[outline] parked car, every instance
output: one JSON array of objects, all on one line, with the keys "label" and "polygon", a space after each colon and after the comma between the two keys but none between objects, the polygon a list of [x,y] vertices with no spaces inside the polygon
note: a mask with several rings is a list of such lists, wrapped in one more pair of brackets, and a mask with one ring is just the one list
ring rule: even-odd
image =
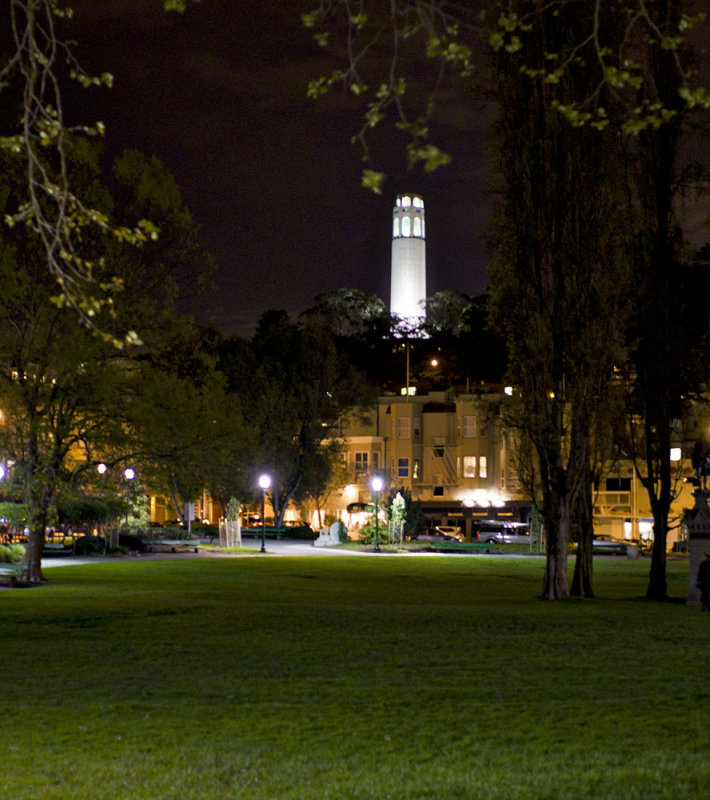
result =
[{"label": "parked car", "polygon": [[621,555],[626,555],[628,543],[614,538],[608,535],[601,534],[594,537],[592,541],[592,552],[598,554]]},{"label": "parked car", "polygon": [[463,537],[459,528],[454,526],[435,526],[435,531],[444,535],[451,537],[457,541],[463,541]]},{"label": "parked car", "polygon": [[480,542],[496,544],[536,545],[538,541],[538,537],[531,534],[526,523],[504,522],[481,522],[477,531],[476,540]]}]

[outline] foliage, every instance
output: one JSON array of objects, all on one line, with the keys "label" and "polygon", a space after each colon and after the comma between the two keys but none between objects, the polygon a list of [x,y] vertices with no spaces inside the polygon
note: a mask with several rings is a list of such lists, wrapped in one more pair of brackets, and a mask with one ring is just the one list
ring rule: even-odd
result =
[{"label": "foliage", "polygon": [[5,563],[22,563],[25,557],[25,546],[20,543],[12,543],[8,544],[0,544],[0,562]]},{"label": "foliage", "polygon": [[108,497],[75,496],[60,499],[57,505],[58,522],[63,523],[68,523],[79,526],[87,524],[104,524],[116,519],[125,512],[125,504],[121,499]]},{"label": "foliage", "polygon": [[4,501],[0,503],[0,518],[5,519],[8,525],[15,528],[26,525],[29,517],[29,512],[26,503],[8,502]]},{"label": "foliage", "polygon": [[230,521],[235,521],[239,520],[240,516],[241,505],[237,499],[233,497],[230,497],[225,510],[225,518]]},{"label": "foliage", "polygon": [[[426,530],[427,526],[426,518],[421,509],[421,503],[417,500],[413,500],[411,490],[404,487],[397,489],[393,487],[389,492],[383,505],[387,519],[390,524],[401,522],[405,538],[416,539],[418,535]],[[396,513],[396,505],[398,496],[400,512]]]},{"label": "foliage", "polygon": [[[114,78],[108,73],[91,75],[84,71],[74,55],[74,44],[61,31],[72,24],[73,10],[58,0],[12,0],[7,6],[6,28],[11,34],[10,48],[0,62],[0,86],[5,108],[13,110],[6,117],[6,128],[0,132],[0,151],[11,158],[25,177],[12,206],[4,210],[5,224],[21,230],[24,237],[34,238],[42,253],[45,267],[56,282],[51,301],[59,307],[69,306],[75,310],[82,324],[119,348],[140,343],[136,330],[120,331],[103,324],[102,315],[113,316],[115,297],[125,286],[123,278],[108,269],[103,256],[94,257],[85,241],[99,233],[137,247],[157,238],[158,228],[145,217],[123,226],[111,220],[105,209],[92,203],[81,185],[74,184],[70,163],[72,140],[78,137],[100,137],[104,135],[104,123],[73,124],[65,119],[63,95],[67,79],[86,87],[111,87]],[[187,0],[164,0],[165,10],[185,11]]]},{"label": "foliage", "polygon": [[[336,463],[334,457],[338,450],[337,423],[342,415],[366,403],[370,395],[362,376],[339,357],[331,334],[322,328],[291,323],[286,312],[270,311],[262,316],[252,343],[225,348],[222,364],[235,398],[240,402],[243,417],[248,427],[254,431],[259,470],[269,473],[272,479],[270,494],[276,527],[280,527],[289,501],[318,495],[322,487],[328,484]],[[252,496],[256,498],[256,474],[252,474]]]},{"label": "foliage", "polygon": [[89,535],[77,538],[74,543],[73,548],[73,552],[77,555],[91,555],[102,554],[106,552],[107,546],[106,539],[99,536]]}]

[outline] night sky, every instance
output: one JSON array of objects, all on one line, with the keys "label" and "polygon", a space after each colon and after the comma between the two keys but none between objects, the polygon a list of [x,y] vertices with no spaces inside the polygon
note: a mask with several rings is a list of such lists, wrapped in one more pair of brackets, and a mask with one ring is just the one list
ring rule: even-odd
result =
[{"label": "night sky", "polygon": [[390,221],[395,195],[408,191],[421,192],[426,205],[428,294],[447,288],[476,295],[487,288],[485,248],[481,238],[489,206],[484,132],[479,109],[467,104],[444,108],[434,134],[438,144],[450,151],[455,161],[432,175],[406,172],[403,140],[383,139],[378,167],[389,174],[384,194],[379,197],[360,187],[361,151],[349,141],[357,128],[362,108],[340,93],[315,103],[306,96],[308,80],[331,71],[334,65],[300,24],[300,13],[312,7],[308,0],[203,0],[184,14],[163,13],[161,0],[74,0],[75,15],[71,28],[80,60],[88,70],[112,72],[116,81],[112,90],[90,90],[92,118],[80,122],[104,121],[107,126],[106,148],[114,153],[130,147],[161,158],[175,176],[189,209],[202,227],[204,246],[214,254],[219,266],[214,288],[193,311],[200,322],[215,324],[224,334],[250,337],[260,315],[269,308],[286,309],[295,316],[309,306],[317,294],[346,286],[377,294],[389,305]]}]

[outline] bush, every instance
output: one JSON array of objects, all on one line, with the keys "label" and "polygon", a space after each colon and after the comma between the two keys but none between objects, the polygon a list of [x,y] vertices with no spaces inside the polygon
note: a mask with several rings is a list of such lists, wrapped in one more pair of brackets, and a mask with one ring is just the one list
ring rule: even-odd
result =
[{"label": "bush", "polygon": [[17,543],[12,543],[8,545],[0,545],[0,562],[5,563],[20,563],[23,561],[25,554],[25,549],[24,545]]},{"label": "bush", "polygon": [[298,525],[299,526],[288,527],[284,529],[288,538],[299,540],[316,540],[316,534],[308,524]]},{"label": "bush", "polygon": [[218,527],[209,523],[193,522],[191,526],[193,534],[200,537],[204,537],[213,540],[219,538],[219,531]]},{"label": "bush", "polygon": [[127,552],[143,552],[146,548],[146,543],[142,537],[129,533],[119,533],[118,542],[119,550],[124,550]]},{"label": "bush", "polygon": [[74,544],[74,553],[78,555],[88,555],[105,553],[106,549],[106,540],[102,537],[90,535],[92,536],[84,536],[77,539]]},{"label": "bush", "polygon": [[173,539],[182,540],[195,538],[196,534],[193,530],[191,534],[186,527],[168,527],[160,528],[151,527],[142,530],[140,534],[142,539],[149,541],[164,539]]}]

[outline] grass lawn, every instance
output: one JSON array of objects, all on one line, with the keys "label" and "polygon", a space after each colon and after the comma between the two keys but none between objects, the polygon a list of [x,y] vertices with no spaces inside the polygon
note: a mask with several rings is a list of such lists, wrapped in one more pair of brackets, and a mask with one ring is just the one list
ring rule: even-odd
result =
[{"label": "grass lawn", "polygon": [[[471,556],[383,557],[130,560],[47,570],[51,582],[37,589],[0,592],[0,629],[2,661],[0,796],[3,800],[155,800],[363,798],[501,800],[607,798],[648,800],[704,797],[710,782],[710,616],[681,604],[650,604],[643,601],[648,561],[595,560],[597,600],[547,603],[536,600],[543,569],[542,559]],[[669,588],[675,596],[686,597],[688,562],[670,561]]]}]

